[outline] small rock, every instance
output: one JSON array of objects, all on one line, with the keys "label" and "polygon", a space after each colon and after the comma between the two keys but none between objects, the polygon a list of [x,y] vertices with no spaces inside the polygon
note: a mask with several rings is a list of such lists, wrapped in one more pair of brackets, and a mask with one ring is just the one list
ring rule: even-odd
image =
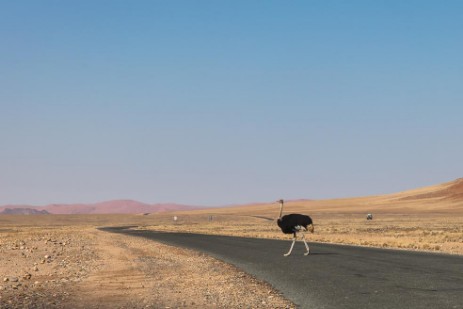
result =
[{"label": "small rock", "polygon": [[4,277],[3,280],[4,282],[8,282],[9,280],[9,278],[8,277]]}]

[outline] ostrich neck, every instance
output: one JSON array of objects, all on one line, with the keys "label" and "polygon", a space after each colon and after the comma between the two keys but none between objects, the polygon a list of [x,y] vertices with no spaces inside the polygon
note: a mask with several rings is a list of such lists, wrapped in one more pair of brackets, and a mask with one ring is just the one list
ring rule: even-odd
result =
[{"label": "ostrich neck", "polygon": [[283,203],[280,203],[280,208],[279,219],[283,218],[282,217],[283,209]]}]

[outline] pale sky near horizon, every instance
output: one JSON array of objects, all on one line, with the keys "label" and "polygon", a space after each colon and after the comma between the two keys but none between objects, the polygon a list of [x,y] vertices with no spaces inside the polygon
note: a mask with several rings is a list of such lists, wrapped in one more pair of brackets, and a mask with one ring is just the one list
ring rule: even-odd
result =
[{"label": "pale sky near horizon", "polygon": [[463,1],[94,1],[0,1],[0,205],[10,204],[89,203],[126,197],[148,203],[172,202],[208,206],[274,201],[278,199],[317,199],[390,193],[448,181],[463,176]]}]

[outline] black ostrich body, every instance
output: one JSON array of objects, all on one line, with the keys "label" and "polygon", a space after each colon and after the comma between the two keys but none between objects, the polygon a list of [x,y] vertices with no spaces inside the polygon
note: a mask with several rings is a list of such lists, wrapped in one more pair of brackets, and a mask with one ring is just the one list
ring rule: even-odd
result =
[{"label": "black ostrich body", "polygon": [[303,228],[308,231],[308,226],[312,224],[313,224],[312,220],[309,216],[300,214],[288,214],[277,220],[277,224],[281,229],[283,233],[288,234],[293,234],[295,237],[297,232],[301,231],[302,227]]}]

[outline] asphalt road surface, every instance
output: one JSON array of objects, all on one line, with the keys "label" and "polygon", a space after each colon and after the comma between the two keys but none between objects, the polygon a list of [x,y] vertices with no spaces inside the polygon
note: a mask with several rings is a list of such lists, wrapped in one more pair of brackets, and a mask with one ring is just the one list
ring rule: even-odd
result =
[{"label": "asphalt road surface", "polygon": [[297,242],[291,256],[285,258],[283,254],[289,249],[290,241],[204,235],[180,233],[168,233],[126,229],[122,228],[104,228],[103,230],[143,237],[171,245],[197,250],[236,266],[248,273],[269,283],[301,308],[396,308],[463,308],[463,257],[450,255],[336,245],[309,243],[311,250],[310,256],[304,256],[304,246],[302,242]]}]

